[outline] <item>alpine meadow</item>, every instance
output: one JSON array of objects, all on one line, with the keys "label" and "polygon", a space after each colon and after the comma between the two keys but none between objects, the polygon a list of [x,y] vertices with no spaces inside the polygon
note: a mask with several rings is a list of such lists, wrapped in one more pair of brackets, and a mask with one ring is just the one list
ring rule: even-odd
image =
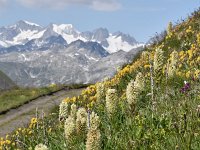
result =
[{"label": "alpine meadow", "polygon": [[[124,1],[118,0],[6,0],[0,0],[0,54],[0,150],[200,150],[200,11],[199,2],[182,0],[155,0],[150,2],[142,0]],[[28,19],[39,22],[38,24],[23,20]],[[20,20],[9,26],[11,20]],[[60,24],[65,21],[71,24]],[[131,35],[133,32],[138,39]],[[76,25],[80,30],[75,29]]]},{"label": "alpine meadow", "polygon": [[4,137],[0,138],[0,150],[199,150],[200,148],[200,10],[199,8],[183,20],[176,23],[170,22],[163,33],[156,36],[140,50],[126,64],[119,68],[113,77],[106,78],[101,81],[88,85],[84,88],[79,96],[67,97],[63,99],[59,106],[55,106],[48,115],[38,112],[35,115],[25,127],[18,128]]}]

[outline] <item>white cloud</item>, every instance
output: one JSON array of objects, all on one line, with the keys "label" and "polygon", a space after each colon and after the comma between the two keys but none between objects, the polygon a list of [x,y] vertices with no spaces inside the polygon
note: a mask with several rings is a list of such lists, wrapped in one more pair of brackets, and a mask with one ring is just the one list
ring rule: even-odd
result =
[{"label": "white cloud", "polygon": [[0,8],[2,8],[7,4],[8,0],[0,0]]},{"label": "white cloud", "polygon": [[103,11],[113,11],[117,10],[121,8],[121,4],[115,1],[111,0],[110,1],[108,0],[107,1],[105,0],[104,1],[100,0],[94,0],[91,7],[96,10]]},{"label": "white cloud", "polygon": [[73,5],[84,5],[89,7],[95,10],[102,11],[114,11],[120,9],[121,5],[120,4],[117,0],[15,0],[21,3],[23,5],[27,7],[37,7],[55,9],[62,9],[68,6]]}]

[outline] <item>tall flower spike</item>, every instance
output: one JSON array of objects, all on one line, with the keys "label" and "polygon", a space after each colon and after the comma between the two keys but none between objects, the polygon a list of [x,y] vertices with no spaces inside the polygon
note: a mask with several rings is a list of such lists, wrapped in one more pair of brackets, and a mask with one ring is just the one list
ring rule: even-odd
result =
[{"label": "tall flower spike", "polygon": [[136,103],[136,95],[133,93],[135,93],[134,84],[134,80],[131,80],[127,86],[126,92],[126,96],[128,104],[131,105]]},{"label": "tall flower spike", "polygon": [[116,111],[117,104],[118,98],[117,93],[115,89],[108,89],[106,95],[106,105],[107,111],[109,114],[110,115],[115,113]]},{"label": "tall flower spike", "polygon": [[143,51],[141,57],[142,55],[142,60],[145,62],[149,62],[149,52],[147,51]]},{"label": "tall flower spike", "polygon": [[35,150],[48,150],[47,146],[43,144],[38,144],[37,146],[36,144]]},{"label": "tall flower spike", "polygon": [[167,29],[167,34],[170,34],[172,32],[173,26],[172,22],[169,22]]},{"label": "tall flower spike", "polygon": [[144,82],[144,78],[142,74],[142,73],[139,72],[136,77],[135,81],[133,80],[131,80],[127,87],[126,92],[127,101],[132,111],[134,111],[135,105],[137,101],[138,97],[141,92],[142,91],[143,91],[145,86]]},{"label": "tall flower spike", "polygon": [[76,104],[73,103],[71,106],[71,110],[70,115],[74,120],[76,117],[77,108]]},{"label": "tall flower spike", "polygon": [[135,89],[139,91],[142,91],[143,90],[145,86],[145,82],[143,81],[145,81],[144,77],[141,72],[139,72],[136,77],[134,84]]},{"label": "tall flower spike", "polygon": [[99,128],[100,120],[99,121],[99,116],[93,112],[92,111],[90,119],[91,125],[87,135],[86,148],[86,150],[100,150],[101,146],[101,136]]},{"label": "tall flower spike", "polygon": [[160,81],[161,80],[162,72],[162,68],[164,64],[164,57],[163,53],[164,53],[162,49],[158,48],[157,48],[155,52],[154,59],[154,74],[156,78],[157,81]]},{"label": "tall flower spike", "polygon": [[98,83],[97,86],[97,94],[96,92],[97,99],[98,104],[99,103],[103,101],[105,97],[105,87],[103,83]]},{"label": "tall flower spike", "polygon": [[171,59],[170,57],[171,61],[169,65],[168,75],[169,77],[173,77],[176,72],[176,70],[178,59],[178,52],[177,51],[173,51],[171,54]]},{"label": "tall flower spike", "polygon": [[87,113],[85,109],[86,108],[82,108],[78,109],[77,113],[76,126],[76,130],[78,134],[84,134],[86,132],[87,124]]},{"label": "tall flower spike", "polygon": [[70,143],[74,134],[75,134],[75,121],[73,117],[71,116],[70,116],[66,119],[64,127],[65,134],[65,137],[68,143],[69,142]]},{"label": "tall flower spike", "polygon": [[62,121],[60,120],[64,119],[68,117],[68,103],[63,101],[62,101],[59,106],[59,120]]},{"label": "tall flower spike", "polygon": [[94,129],[95,131],[95,129],[99,128],[100,122],[99,117],[96,113],[92,112],[90,118],[90,129]]}]

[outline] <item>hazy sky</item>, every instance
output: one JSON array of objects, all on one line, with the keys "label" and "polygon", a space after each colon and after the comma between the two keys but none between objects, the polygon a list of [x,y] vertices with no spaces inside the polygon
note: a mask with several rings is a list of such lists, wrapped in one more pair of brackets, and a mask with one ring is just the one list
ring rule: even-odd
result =
[{"label": "hazy sky", "polygon": [[175,22],[179,19],[184,18],[194,10],[200,6],[200,0],[0,0],[0,26],[3,26],[13,24],[19,20],[25,20],[39,24],[45,26],[51,23],[68,23],[72,24],[80,31],[92,30],[99,27],[104,27],[110,30],[111,32],[120,31],[127,33],[135,37],[139,42],[145,42],[152,36],[157,32],[164,30],[167,25],[169,21]]}]

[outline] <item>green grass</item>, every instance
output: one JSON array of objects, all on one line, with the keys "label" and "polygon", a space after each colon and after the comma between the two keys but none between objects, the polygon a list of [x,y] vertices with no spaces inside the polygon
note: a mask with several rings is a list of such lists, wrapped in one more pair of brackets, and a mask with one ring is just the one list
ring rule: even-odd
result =
[{"label": "green grass", "polygon": [[[155,108],[152,107],[151,98],[147,95],[149,92],[149,82],[145,91],[143,91],[142,96],[137,100],[136,109],[134,114],[130,112],[126,101],[123,97],[119,97],[119,102],[116,113],[111,117],[109,117],[104,102],[96,106],[92,109],[99,115],[101,122],[100,128],[101,132],[101,146],[102,150],[125,150],[138,149],[147,150],[145,149],[153,150],[157,149],[161,150],[172,149],[191,150],[189,149],[198,150],[200,147],[200,127],[199,129],[200,121],[196,109],[200,101],[198,97],[200,81],[191,82],[191,90],[184,94],[179,91],[179,84],[183,84],[182,80],[178,79],[180,81],[173,85],[168,85],[166,90],[166,85],[159,86],[157,90],[155,90]],[[50,150],[60,150],[67,149],[68,141],[65,140],[64,133],[64,122],[58,122],[58,107],[52,110],[51,115],[39,121],[39,129],[33,128],[31,136],[26,133],[20,133],[19,140],[25,144],[18,144],[18,148],[23,149],[34,149],[35,145],[42,143],[46,144]],[[73,143],[71,149],[84,150],[86,139],[84,138],[80,138],[80,135],[76,135]],[[170,82],[177,81],[177,78]],[[51,127],[52,131],[48,132]]]},{"label": "green grass", "polygon": [[41,96],[50,94],[53,92],[60,91],[58,90],[65,89],[74,89],[88,86],[86,85],[79,84],[75,85],[58,85],[46,87],[38,88],[21,88],[13,89],[6,91],[0,91],[0,114],[4,113],[11,109],[13,109],[22,105],[32,100]]},{"label": "green grass", "polygon": [[60,89],[60,87],[55,87],[51,88],[36,88],[18,89],[13,89],[8,91],[4,91],[0,93],[0,113],[3,112],[4,112],[12,108],[15,108],[26,103],[31,100],[43,95],[56,91]]}]

